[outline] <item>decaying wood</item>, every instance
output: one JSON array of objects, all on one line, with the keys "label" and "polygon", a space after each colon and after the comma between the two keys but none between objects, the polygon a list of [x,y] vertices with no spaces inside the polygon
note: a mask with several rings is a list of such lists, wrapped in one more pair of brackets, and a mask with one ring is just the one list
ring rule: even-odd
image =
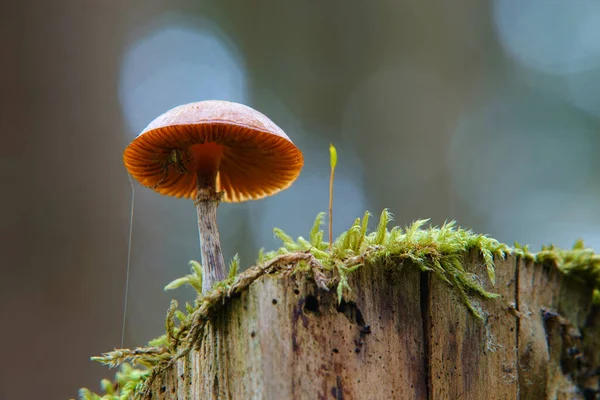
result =
[{"label": "decaying wood", "polygon": [[534,265],[513,257],[496,261],[496,286],[489,285],[483,263],[477,254],[469,254],[466,269],[478,275],[485,288],[500,294],[501,298],[479,302],[485,321],[476,319],[447,284],[411,265],[365,265],[350,276],[352,291],[339,305],[335,291],[325,291],[316,285],[312,274],[282,274],[261,276],[245,291],[220,310],[205,327],[198,342],[199,346],[153,380],[151,399],[580,399],[594,399],[600,382],[600,309],[590,304],[592,287],[558,273],[554,267]]},{"label": "decaying wood", "polygon": [[[587,324],[586,320],[590,317],[590,322],[600,314],[598,309],[592,310],[590,291],[582,283],[566,277],[550,266],[541,266],[520,261],[518,265],[518,286],[517,301],[521,317],[519,321],[519,385],[523,398],[558,399],[584,398],[576,384],[592,372],[596,381],[590,392],[598,389],[600,376],[599,347],[589,348],[583,353],[582,336],[599,338],[600,328],[597,324]],[[591,360],[594,366],[587,365]]]},{"label": "decaying wood", "polygon": [[[496,284],[493,288],[488,279],[481,279],[484,288],[501,295],[501,299],[480,303],[484,311],[485,322],[478,321],[465,307],[458,306],[460,300],[444,283],[437,279],[429,279],[427,290],[429,294],[425,296],[428,301],[426,327],[428,333],[426,346],[429,351],[428,363],[430,367],[430,385],[433,399],[460,399],[464,398],[479,399],[518,399],[517,352],[517,318],[511,307],[515,305],[516,285],[515,272],[515,259],[510,257],[496,262]],[[470,260],[471,270],[481,277],[485,277],[485,267],[479,258],[472,254]]]}]

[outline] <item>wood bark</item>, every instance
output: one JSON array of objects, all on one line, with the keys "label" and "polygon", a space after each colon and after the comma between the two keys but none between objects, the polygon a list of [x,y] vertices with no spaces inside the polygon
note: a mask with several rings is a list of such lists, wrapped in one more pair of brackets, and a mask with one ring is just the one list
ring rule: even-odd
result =
[{"label": "wood bark", "polygon": [[320,290],[308,275],[265,275],[250,285],[249,289],[218,312],[207,326],[196,349],[152,382],[152,399],[595,399],[600,379],[600,308],[591,305],[592,287],[560,273],[552,266],[535,265],[513,257],[496,261],[497,281],[495,287],[488,283],[483,262],[477,254],[468,254],[465,269],[476,274],[487,289],[500,294],[501,298],[478,302],[485,314],[483,322],[475,318],[448,284],[412,265],[364,265],[350,277],[352,292],[339,305],[335,293]]}]

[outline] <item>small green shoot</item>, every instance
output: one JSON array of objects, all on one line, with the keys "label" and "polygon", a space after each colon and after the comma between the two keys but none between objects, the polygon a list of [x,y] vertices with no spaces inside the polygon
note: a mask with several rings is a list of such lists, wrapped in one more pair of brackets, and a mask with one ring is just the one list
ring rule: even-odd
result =
[{"label": "small green shoot", "polygon": [[236,253],[233,257],[230,263],[228,275],[227,279],[233,281],[233,280],[236,276],[238,273],[240,265],[240,259],[238,254]]},{"label": "small green shoot", "polygon": [[189,264],[191,268],[191,274],[185,276],[174,280],[165,286],[164,291],[175,289],[187,284],[191,286],[198,292],[202,293],[202,267],[200,263],[192,260]]},{"label": "small green shoot", "polygon": [[332,251],[333,241],[332,223],[333,217],[332,219],[333,197],[333,184],[334,180],[335,168],[337,164],[337,150],[331,143],[329,148],[330,152],[330,162],[331,172],[330,176],[329,199],[329,248],[330,252]]}]

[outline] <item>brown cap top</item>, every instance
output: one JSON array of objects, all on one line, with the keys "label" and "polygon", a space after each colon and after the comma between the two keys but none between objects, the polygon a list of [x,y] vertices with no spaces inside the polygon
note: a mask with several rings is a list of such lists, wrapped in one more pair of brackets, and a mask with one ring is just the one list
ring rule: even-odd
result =
[{"label": "brown cap top", "polygon": [[178,197],[194,198],[196,193],[196,172],[213,162],[218,166],[216,189],[224,192],[223,202],[238,202],[265,197],[289,187],[298,176],[303,166],[303,155],[282,130],[263,114],[242,104],[214,100],[191,103],[173,108],[155,119],[143,131],[124,151],[124,162],[130,174],[142,184],[162,194]]}]

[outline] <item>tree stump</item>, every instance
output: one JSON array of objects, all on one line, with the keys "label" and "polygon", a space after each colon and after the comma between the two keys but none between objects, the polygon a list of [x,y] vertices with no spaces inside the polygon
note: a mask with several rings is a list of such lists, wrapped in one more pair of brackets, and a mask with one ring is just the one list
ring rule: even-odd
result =
[{"label": "tree stump", "polygon": [[477,275],[485,288],[501,295],[498,299],[479,301],[485,319],[477,319],[447,283],[407,262],[395,265],[365,264],[350,276],[351,291],[340,303],[335,292],[319,289],[308,273],[263,275],[216,313],[206,326],[196,349],[154,378],[151,384],[151,399],[592,399],[600,397],[600,307],[592,305],[592,285],[561,273],[554,265],[538,265],[513,256],[496,261],[496,285],[489,284],[482,259],[474,252],[465,256],[467,270]]}]

